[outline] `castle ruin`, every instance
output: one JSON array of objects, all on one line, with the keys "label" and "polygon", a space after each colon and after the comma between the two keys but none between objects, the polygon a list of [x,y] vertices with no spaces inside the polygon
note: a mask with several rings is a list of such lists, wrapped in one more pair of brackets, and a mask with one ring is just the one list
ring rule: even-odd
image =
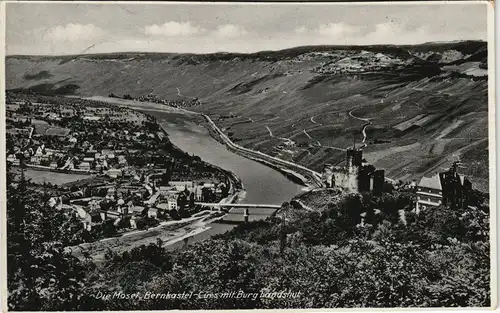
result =
[{"label": "castle ruin", "polygon": [[385,179],[384,170],[377,170],[373,165],[363,164],[363,160],[362,149],[354,148],[348,148],[346,152],[346,163],[344,167],[337,167],[330,164],[325,164],[325,168],[323,174],[323,184],[328,188],[340,188],[350,193],[372,192],[375,194],[382,194]]}]

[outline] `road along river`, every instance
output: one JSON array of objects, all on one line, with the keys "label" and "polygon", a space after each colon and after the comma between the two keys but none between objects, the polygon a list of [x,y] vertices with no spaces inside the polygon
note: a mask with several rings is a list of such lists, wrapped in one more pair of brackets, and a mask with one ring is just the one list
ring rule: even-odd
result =
[{"label": "road along river", "polygon": [[[203,160],[233,173],[240,178],[245,190],[245,195],[239,202],[243,203],[266,204],[281,204],[290,199],[302,191],[303,187],[293,182],[276,170],[272,168],[229,151],[225,146],[210,136],[209,131],[199,123],[199,117],[182,110],[155,103],[148,103],[105,97],[92,97],[88,99],[113,103],[139,110],[154,116],[162,127],[167,133],[172,143],[187,153],[199,156]],[[215,234],[222,233],[234,227],[234,225],[212,223],[206,231],[197,234],[186,241],[190,243],[204,239]],[[172,246],[178,246],[186,243],[182,241]]]}]

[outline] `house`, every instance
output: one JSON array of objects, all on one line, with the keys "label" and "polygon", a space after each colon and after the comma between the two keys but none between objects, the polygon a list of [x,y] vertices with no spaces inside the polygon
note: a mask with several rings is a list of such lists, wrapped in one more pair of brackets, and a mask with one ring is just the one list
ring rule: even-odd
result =
[{"label": "house", "polygon": [[142,206],[133,206],[129,209],[129,213],[131,213],[133,215],[144,215],[148,213],[146,212],[150,210],[146,207]]},{"label": "house", "polygon": [[195,199],[200,200],[202,196],[202,191],[204,187],[202,186],[197,186],[195,187],[189,191],[193,193],[194,193]]},{"label": "house", "polygon": [[169,184],[171,186],[176,186],[174,187],[180,186],[188,188],[192,188],[195,185],[193,181],[170,181]]},{"label": "house", "polygon": [[147,211],[148,217],[153,218],[157,218],[158,214],[158,210],[154,208],[149,208],[148,213]]},{"label": "house", "polygon": [[156,133],[160,141],[162,141],[165,136],[164,133],[159,131],[159,132]]},{"label": "house", "polygon": [[438,173],[431,177],[423,177],[417,186],[417,194],[416,213],[420,213],[420,210],[428,208],[437,207],[441,205],[443,201],[442,188],[441,180]]},{"label": "house", "polygon": [[157,210],[158,209],[161,210],[165,210],[165,211],[170,209],[168,203],[169,202],[163,202],[156,205]]},{"label": "house", "polygon": [[61,119],[57,113],[51,112],[49,112],[45,114],[45,118],[47,118],[49,120],[61,120]]},{"label": "house", "polygon": [[7,162],[13,162],[17,161],[17,159],[15,155],[14,154],[10,154],[9,156],[8,154],[7,160],[6,158]]},{"label": "house", "polygon": [[158,200],[160,195],[160,194],[161,193],[157,192],[153,194],[152,194],[150,198],[144,201],[144,204],[154,205]]},{"label": "house", "polygon": [[136,223],[136,219],[135,216],[132,216],[130,220],[130,226],[132,229],[136,229],[137,227]]},{"label": "house", "polygon": [[84,162],[88,162],[90,163],[94,162],[95,159],[92,157],[84,157],[83,160]]},{"label": "house", "polygon": [[161,201],[163,202],[156,205],[156,206],[158,209],[169,210],[177,210],[177,200],[174,196],[170,196],[166,201]]},{"label": "house", "polygon": [[186,187],[184,186],[174,186],[176,193],[182,192],[182,191],[186,190]]},{"label": "house", "polygon": [[58,202],[58,198],[54,197],[51,197],[48,202],[47,204],[51,207],[55,207],[55,206]]},{"label": "house", "polygon": [[58,164],[55,162],[51,162],[50,165],[50,167],[55,169],[58,168]]},{"label": "house", "polygon": [[116,169],[112,168],[107,171],[107,175],[112,178],[117,178],[122,176],[123,174],[121,169]]},{"label": "house", "polygon": [[37,156],[32,156],[30,159],[30,163],[32,164],[39,165],[41,161],[41,157]]},{"label": "house", "polygon": [[121,164],[127,164],[127,161],[125,157],[126,156],[120,155],[118,157],[118,163]]},{"label": "house", "polygon": [[167,195],[168,191],[173,190],[176,188],[171,186],[165,185],[163,185],[155,180],[155,184],[159,191]]},{"label": "house", "polygon": [[71,203],[80,202],[77,200],[79,200],[84,197],[84,193],[83,190],[77,190],[79,191],[70,192],[63,194],[60,198],[63,203]]},{"label": "house", "polygon": [[442,205],[452,208],[468,208],[470,195],[472,191],[472,183],[463,175],[457,173],[458,162],[454,162],[448,171],[443,172],[436,174],[431,177],[423,177],[417,186],[417,194],[416,213],[419,213],[423,209],[435,207]]},{"label": "house", "polygon": [[107,195],[105,196],[114,197],[116,190],[114,187],[112,187],[108,189],[106,194]]},{"label": "house", "polygon": [[82,143],[82,146],[81,144],[82,149],[86,150],[90,148],[89,147],[92,145],[86,140]]},{"label": "house", "polygon": [[44,145],[42,145],[38,147],[35,153],[35,156],[41,156],[43,155]]},{"label": "house", "polygon": [[98,151],[94,149],[93,150],[92,144],[91,146],[85,153],[86,156],[89,157],[95,157],[95,154],[99,152]]},{"label": "house", "polygon": [[83,170],[90,171],[91,167],[89,162],[83,162],[79,164],[78,167],[79,169]]},{"label": "house", "polygon": [[86,211],[82,208],[80,207],[76,207],[75,209],[77,217],[78,217],[81,219],[84,229],[91,231],[92,227],[94,224],[92,221],[92,216]]},{"label": "house", "polygon": [[45,154],[41,156],[40,159],[41,164],[42,162],[45,163],[45,164],[50,162],[50,155],[46,154]]},{"label": "house", "polygon": [[94,155],[94,158],[98,160],[102,160],[105,159],[105,156],[98,152],[97,151]]},{"label": "house", "polygon": [[84,120],[95,121],[99,121],[101,118],[98,116],[88,115],[83,117]]},{"label": "house", "polygon": [[177,193],[177,191],[175,187],[169,186],[158,186],[158,188],[159,192],[163,195],[168,195]]},{"label": "house", "polygon": [[74,115],[75,113],[73,109],[69,108],[64,108],[60,110],[60,114],[65,117],[69,117]]}]

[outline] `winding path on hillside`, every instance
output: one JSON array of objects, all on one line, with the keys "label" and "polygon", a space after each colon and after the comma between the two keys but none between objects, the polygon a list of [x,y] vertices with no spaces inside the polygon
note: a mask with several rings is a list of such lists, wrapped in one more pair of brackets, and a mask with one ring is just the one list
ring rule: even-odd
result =
[{"label": "winding path on hillside", "polygon": [[278,137],[274,136],[274,135],[270,128],[267,125],[265,126],[268,131],[271,138],[277,138],[282,140],[288,144],[292,144],[295,142],[289,138],[283,137]]},{"label": "winding path on hillside", "polygon": [[305,129],[303,129],[303,133],[311,140],[315,141],[318,145],[319,146],[321,147],[322,145],[318,140],[314,139],[309,135]]},{"label": "winding path on hillside", "polygon": [[317,140],[313,138],[309,135],[305,129],[303,129],[303,133],[311,140],[316,142],[318,145],[320,147],[332,149],[340,151],[346,151],[346,149],[342,148],[329,146],[323,145]]},{"label": "winding path on hillside", "polygon": [[274,138],[274,136],[270,128],[266,125],[267,126],[265,126],[269,133],[270,137]]},{"label": "winding path on hillside", "polygon": [[310,119],[310,120],[313,124],[317,124],[317,125],[321,126],[324,124],[318,123],[314,120],[314,117],[316,117],[317,115],[314,116],[312,116]]},{"label": "winding path on hillside", "polygon": [[358,107],[351,109],[349,112],[349,114],[352,118],[366,122],[362,128],[363,141],[362,139],[363,147],[361,148],[367,147],[366,141],[367,137],[366,130],[367,127],[372,124],[369,118],[364,118],[358,117],[352,114],[352,112],[358,108],[360,107]]},{"label": "winding path on hillside", "polygon": [[[322,145],[318,140],[310,136],[306,129],[302,129],[302,132],[312,141],[316,142],[319,147],[329,148],[332,149],[340,151],[346,151],[346,149],[341,148],[337,147],[327,146]],[[294,143],[294,141],[292,139],[283,137],[276,137],[289,143]],[[275,138],[276,138],[271,130],[267,124],[265,127],[269,133],[270,137]],[[319,126],[323,126],[322,124],[314,123],[317,124]],[[310,153],[307,149],[308,153]],[[294,125],[293,123],[292,128]]]},{"label": "winding path on hillside", "polygon": [[303,133],[311,140],[313,140],[313,138],[309,135],[305,129],[303,129]]}]

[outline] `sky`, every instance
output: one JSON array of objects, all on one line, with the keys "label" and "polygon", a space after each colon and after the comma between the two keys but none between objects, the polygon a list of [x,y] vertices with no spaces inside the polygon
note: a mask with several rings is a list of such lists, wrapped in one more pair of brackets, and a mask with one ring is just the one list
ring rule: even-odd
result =
[{"label": "sky", "polygon": [[306,45],[416,44],[426,42],[487,39],[487,3],[470,2],[450,3],[395,3],[388,5],[364,3],[357,4],[347,3],[325,4],[276,3],[256,4],[148,3],[16,3],[6,3],[6,54],[52,55],[135,51],[146,52],[210,53],[215,52],[253,52],[267,50],[276,50]]}]

